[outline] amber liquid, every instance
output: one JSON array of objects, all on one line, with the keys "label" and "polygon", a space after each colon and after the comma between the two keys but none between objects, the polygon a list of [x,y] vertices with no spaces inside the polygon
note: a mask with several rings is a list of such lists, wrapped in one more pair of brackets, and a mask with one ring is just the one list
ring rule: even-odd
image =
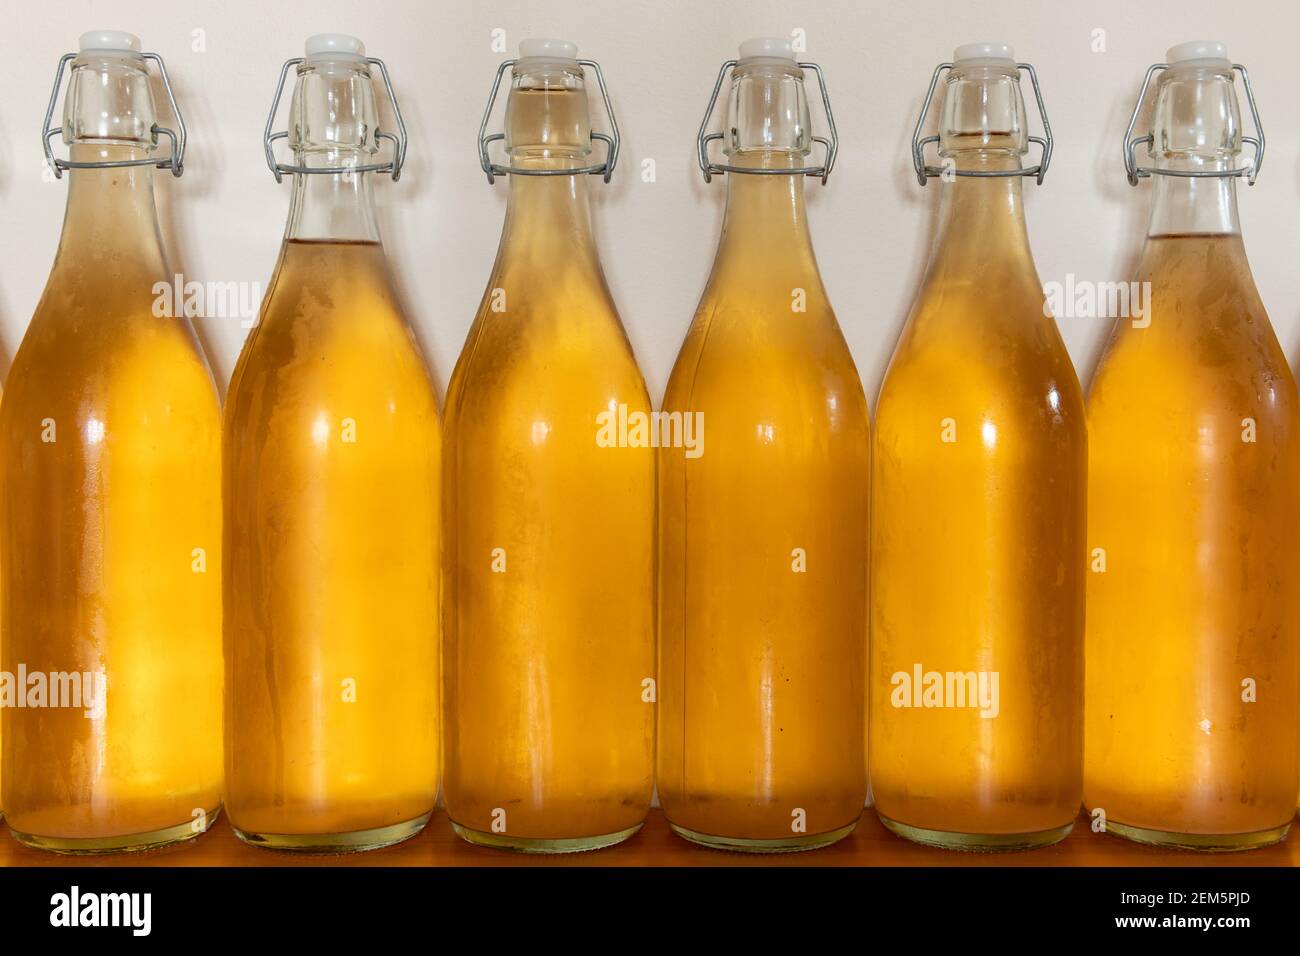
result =
[{"label": "amber liquid", "polygon": [[576,850],[604,845],[627,836],[643,823],[652,793],[654,643],[653,596],[655,461],[652,447],[601,447],[596,416],[624,405],[629,415],[651,411],[646,389],[607,289],[587,220],[587,176],[511,177],[510,209],[497,263],[449,385],[446,408],[444,661],[446,704],[444,802],[452,822],[466,839],[530,850]]},{"label": "amber liquid", "polygon": [[439,764],[438,585],[440,434],[435,394],[420,350],[394,296],[381,245],[375,242],[289,241],[285,243],[261,316],[240,357],[228,395],[225,421],[227,748],[227,805],[233,825],[250,841],[285,848],[362,849],[416,833],[435,803]]},{"label": "amber liquid", "polygon": [[1086,802],[1091,811],[1104,811],[1107,826],[1150,841],[1223,849],[1279,840],[1294,812],[1300,756],[1296,719],[1300,690],[1300,552],[1296,548],[1300,454],[1296,387],[1254,285],[1239,235],[1173,235],[1148,238],[1137,281],[1150,281],[1149,327],[1135,329],[1128,318],[1118,321],[1091,388],[1088,403],[1090,466],[1088,547],[1104,550],[1105,570],[1088,574]]},{"label": "amber liquid", "polygon": [[855,367],[822,286],[803,216],[803,178],[737,174],[730,177],[727,220],[716,264],[667,387],[665,411],[703,416],[703,443],[696,458],[685,447],[660,449],[660,676],[658,781],[660,801],[675,829],[701,842],[744,849],[791,849],[830,842],[850,829],[862,812],[866,794],[864,706],[869,428],[867,406]]},{"label": "amber liquid", "polygon": [[[4,821],[3,796],[3,715],[0,713],[0,822]],[[0,582],[3,582],[3,565],[0,563]],[[0,632],[0,648],[2,648],[3,642],[3,632]],[[2,651],[0,651],[0,667],[3,666],[2,662],[3,660]],[[0,461],[0,476],[3,474],[3,465]],[[3,479],[0,477],[0,486],[3,486]],[[2,404],[2,397],[0,397],[0,404]],[[0,584],[0,591],[4,586]]]},{"label": "amber liquid", "polygon": [[[210,823],[221,802],[221,653],[220,410],[211,374],[187,319],[154,316],[155,282],[171,283],[157,233],[150,168],[73,170],[63,238],[48,284],[13,363],[0,415],[2,587],[4,642],[0,670],[102,674],[107,684],[99,716],[79,707],[3,708],[3,802],[11,831],[24,842],[64,851],[136,849],[197,835]],[[74,159],[136,158],[123,148],[74,149]]]},{"label": "amber liquid", "polygon": [[[945,186],[944,233],[886,375],[877,412],[872,461],[872,619],[869,732],[871,777],[877,810],[890,825],[914,839],[954,847],[988,849],[1041,845],[1064,836],[1079,810],[1081,793],[1084,555],[1086,438],[1081,390],[1055,323],[1044,311],[1044,299],[1025,235],[1019,179],[961,178]],[[913,676],[917,665],[928,672],[998,676],[998,712],[942,700],[950,706],[895,707],[906,687],[895,675]]]}]

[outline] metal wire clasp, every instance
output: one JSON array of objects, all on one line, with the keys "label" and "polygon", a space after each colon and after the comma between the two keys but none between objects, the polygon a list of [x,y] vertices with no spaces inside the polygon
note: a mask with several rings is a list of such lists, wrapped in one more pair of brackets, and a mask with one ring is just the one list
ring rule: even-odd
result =
[{"label": "metal wire clasp", "polygon": [[139,166],[153,166],[160,169],[170,169],[176,177],[182,176],[187,134],[186,126],[174,95],[164,61],[160,55],[148,52],[139,54],[142,59],[155,61],[172,112],[176,120],[178,132],[154,123],[151,127],[152,146],[157,147],[160,134],[166,136],[171,144],[170,155],[162,159],[149,158],[134,160],[100,161],[88,162],[59,159],[54,156],[50,140],[63,133],[62,127],[51,128],[66,67],[80,55],[76,53],[66,53],[60,58],[43,126],[43,147],[47,162],[57,178],[61,178],[63,169],[108,168]]},{"label": "metal wire clasp", "polygon": [[753,168],[710,162],[708,155],[709,142],[726,138],[723,132],[707,132],[728,72],[735,69],[739,61],[733,58],[724,62],[720,69],[697,136],[697,157],[705,182],[711,182],[712,175],[729,173],[771,175],[802,175],[819,178],[824,186],[833,168],[838,149],[838,135],[823,74],[819,65],[813,62],[800,62],[795,65],[803,71],[813,71],[817,79],[830,137],[811,136],[811,140],[822,145],[825,151],[825,160],[821,166],[793,168]]},{"label": "metal wire clasp", "polygon": [[1254,158],[1250,165],[1228,170],[1180,170],[1138,166],[1135,153],[1137,145],[1154,143],[1154,133],[1133,139],[1133,133],[1147,92],[1156,73],[1169,68],[1169,63],[1155,63],[1148,68],[1124,136],[1123,156],[1129,184],[1135,187],[1141,178],[1148,178],[1153,175],[1163,175],[1187,178],[1233,177],[1246,176],[1248,185],[1253,186],[1262,165],[1265,149],[1265,137],[1260,120],[1248,71],[1243,64],[1232,64],[1232,70],[1240,74],[1257,137],[1241,136],[1241,142],[1254,147]]},{"label": "metal wire clasp", "polygon": [[1029,135],[1027,141],[1041,146],[1041,157],[1039,163],[1027,168],[1007,170],[961,170],[954,168],[925,165],[923,153],[926,145],[939,142],[940,135],[921,136],[940,79],[943,73],[952,69],[955,64],[948,62],[937,65],[931,80],[925,100],[912,137],[912,149],[913,163],[920,185],[925,186],[929,178],[947,175],[974,177],[1009,177],[1032,176],[1036,178],[1036,183],[1041,186],[1050,163],[1054,141],[1036,72],[1030,63],[1016,63],[1016,69],[1029,74],[1044,133],[1043,137]]},{"label": "metal wire clasp", "polygon": [[609,183],[617,162],[621,140],[615,114],[599,64],[593,60],[582,59],[576,61],[579,67],[591,69],[595,75],[611,131],[609,135],[592,130],[591,140],[606,143],[606,154],[603,163],[577,168],[543,169],[526,169],[492,163],[488,153],[489,143],[505,140],[505,133],[487,134],[487,128],[505,71],[517,63],[517,59],[507,59],[498,67],[481,123],[478,136],[478,149],[481,167],[485,173],[489,184],[494,184],[496,175],[546,176],[587,174],[601,175],[605,183]]},{"label": "metal wire clasp", "polygon": [[377,127],[374,132],[376,150],[383,139],[393,143],[393,157],[391,161],[343,167],[311,167],[278,163],[274,158],[273,144],[276,140],[288,138],[288,131],[273,132],[276,116],[290,69],[304,62],[304,56],[287,59],[283,65],[264,132],[263,143],[267,163],[278,184],[282,179],[282,174],[325,174],[375,172],[390,172],[393,182],[399,181],[404,164],[407,147],[407,132],[386,65],[381,59],[371,57],[364,60],[367,65],[378,68],[398,130],[396,135],[383,131]]}]

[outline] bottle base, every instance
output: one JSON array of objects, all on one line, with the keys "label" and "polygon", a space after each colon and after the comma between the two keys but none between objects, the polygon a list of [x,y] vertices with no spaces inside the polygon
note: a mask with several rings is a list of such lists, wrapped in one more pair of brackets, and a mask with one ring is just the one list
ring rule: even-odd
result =
[{"label": "bottle base", "polygon": [[643,821],[623,830],[608,834],[586,837],[554,839],[528,838],[480,831],[450,821],[453,831],[467,842],[476,845],[535,854],[558,854],[584,852],[610,847],[626,840],[638,832],[643,827]]},{"label": "bottle base", "polygon": [[712,849],[747,853],[768,854],[798,852],[819,849],[835,843],[847,836],[855,829],[861,817],[849,824],[831,831],[815,834],[792,834],[788,837],[773,839],[749,839],[711,834],[695,831],[669,822],[672,831],[687,841]]},{"label": "bottle base", "polygon": [[141,833],[116,836],[79,838],[53,837],[24,833],[10,826],[10,830],[15,839],[24,846],[65,855],[84,856],[107,854],[144,852],[194,840],[212,828],[221,812],[220,805],[205,814],[203,828],[196,830],[194,819],[170,827]]},{"label": "bottle base", "polygon": [[1060,827],[1037,831],[1011,834],[982,834],[935,830],[917,827],[891,819],[880,813],[878,818],[888,830],[911,841],[924,845],[943,849],[974,852],[1002,852],[1035,849],[1052,845],[1064,839],[1073,829],[1074,820]]},{"label": "bottle base", "polygon": [[370,851],[398,844],[415,836],[423,830],[432,815],[431,811],[416,818],[387,826],[346,832],[315,834],[289,834],[254,832],[241,829],[232,823],[232,828],[239,839],[248,845],[268,849],[307,854],[343,854]]},{"label": "bottle base", "polygon": [[1214,853],[1243,851],[1261,848],[1280,842],[1286,837],[1291,825],[1290,821],[1269,829],[1245,833],[1223,834],[1189,834],[1138,827],[1107,819],[1105,832],[1137,843],[1156,847]]}]

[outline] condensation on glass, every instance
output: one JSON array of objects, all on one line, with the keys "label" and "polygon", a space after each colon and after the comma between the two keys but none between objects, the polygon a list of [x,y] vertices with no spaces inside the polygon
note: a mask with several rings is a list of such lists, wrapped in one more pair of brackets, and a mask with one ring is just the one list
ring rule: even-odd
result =
[{"label": "condensation on glass", "polygon": [[[1150,68],[1143,94],[1153,87],[1149,137],[1132,138],[1144,97],[1140,97],[1124,143],[1130,182],[1152,179],[1151,219],[1131,294],[1143,308],[1117,318],[1088,396],[1089,453],[1087,657],[1085,799],[1095,827],[1145,843],[1209,850],[1247,849],[1281,840],[1294,816],[1300,767],[1300,512],[1300,426],[1295,383],[1257,291],[1242,243],[1235,188],[1242,175],[1253,183],[1263,156],[1263,134],[1246,136],[1234,82],[1240,73],[1256,128],[1258,121],[1246,71],[1230,61],[1220,43],[1192,43],[1170,49],[1167,63]],[[1138,167],[1137,149],[1145,144],[1150,166]]]},{"label": "condensation on glass", "polygon": [[[210,826],[222,804],[220,414],[217,390],[189,319],[170,308],[173,276],[159,232],[154,196],[155,166],[181,174],[186,134],[161,59],[129,34],[99,30],[82,36],[79,52],[62,58],[46,121],[46,148],[52,170],[70,180],[63,230],[50,278],[13,362],[0,415],[0,550],[5,555],[0,585],[4,639],[0,671],[25,675],[22,705],[0,708],[3,731],[3,804],[11,832],[24,844],[62,852],[87,853],[145,849],[196,837]],[[151,87],[152,63],[168,95],[171,117],[157,113]],[[64,74],[67,79],[62,128],[50,129]],[[60,134],[68,157],[55,159],[51,141]]]}]

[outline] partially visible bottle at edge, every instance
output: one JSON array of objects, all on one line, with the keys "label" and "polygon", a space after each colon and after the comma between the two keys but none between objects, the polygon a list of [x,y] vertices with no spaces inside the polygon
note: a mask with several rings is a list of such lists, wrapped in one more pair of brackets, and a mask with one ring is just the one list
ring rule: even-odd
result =
[{"label": "partially visible bottle at edge", "polygon": [[1295,383],[1255,285],[1241,236],[1236,197],[1237,177],[1258,172],[1260,144],[1246,161],[1233,66],[1221,43],[1197,42],[1174,47],[1155,87],[1148,169],[1138,169],[1128,142],[1124,144],[1132,184],[1149,174],[1153,191],[1149,229],[1134,285],[1146,303],[1142,316],[1118,318],[1087,398],[1090,450],[1088,542],[1093,560],[1088,582],[1085,800],[1096,827],[1140,842],[1208,850],[1248,849],[1283,839],[1294,815],[1300,765],[1300,415]]},{"label": "partially visible bottle at edge", "polygon": [[23,843],[57,851],[85,853],[143,849],[195,837],[210,825],[221,805],[222,771],[220,408],[213,378],[187,317],[155,313],[158,289],[172,284],[154,203],[154,166],[182,170],[185,127],[170,136],[171,157],[159,152],[159,119],[150,90],[148,62],[163,63],[128,33],[101,31],[85,34],[70,65],[62,131],[70,152],[68,199],[60,245],[46,288],[13,362],[0,414],[0,535],[3,650],[0,671],[41,675],[51,693],[3,710],[3,802],[11,832]]}]

